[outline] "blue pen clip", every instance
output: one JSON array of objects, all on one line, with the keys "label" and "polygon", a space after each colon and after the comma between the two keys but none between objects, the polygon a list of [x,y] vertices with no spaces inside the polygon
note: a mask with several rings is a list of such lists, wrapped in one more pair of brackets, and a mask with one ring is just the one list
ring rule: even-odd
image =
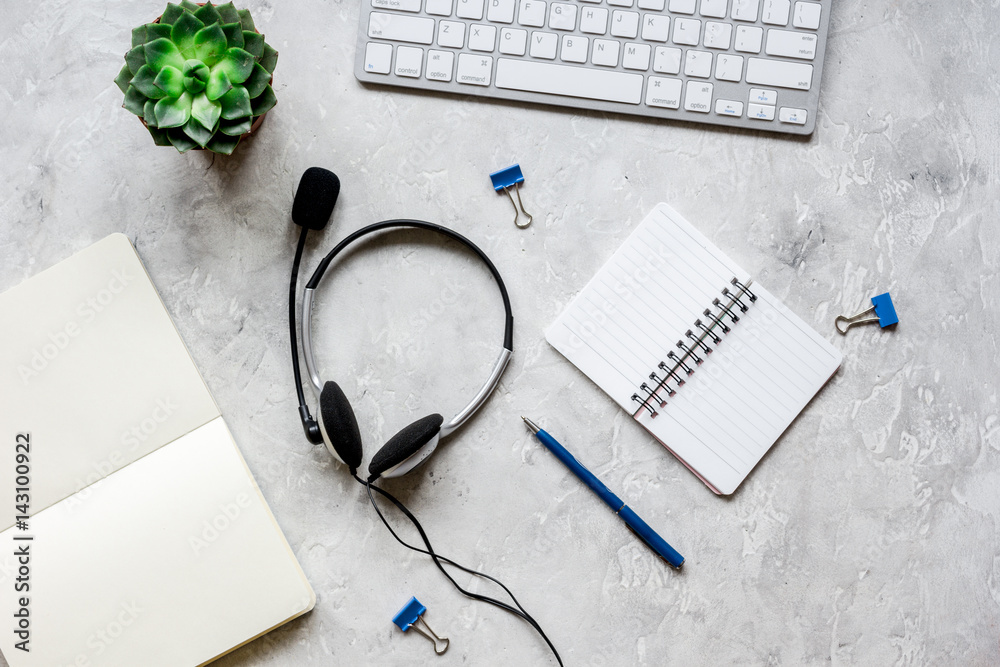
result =
[{"label": "blue pen clip", "polygon": [[[505,168],[494,172],[490,174],[491,181],[496,192],[505,192],[508,196],[515,210],[515,217],[514,221],[516,226],[523,229],[527,227],[531,224],[533,217],[525,210],[520,196],[519,187],[525,180],[519,164],[515,164]],[[527,221],[523,225],[519,221],[519,206],[521,211],[527,217]],[[511,193],[512,188],[517,195],[517,204],[514,199]]]},{"label": "blue pen clip", "polygon": [[[446,652],[450,644],[448,639],[437,636],[422,617],[427,608],[414,597],[413,596],[393,618],[392,622],[404,632],[412,628],[434,643],[435,654],[441,655]],[[425,630],[415,624],[419,622]],[[437,645],[441,641],[441,648]]]},{"label": "blue pen clip", "polygon": [[[852,317],[838,316],[835,321],[836,328],[841,334],[845,334],[850,327],[854,325],[877,322],[883,328],[898,323],[898,318],[890,294],[887,292],[871,298],[872,307]],[[841,328],[841,322],[846,325]]]}]

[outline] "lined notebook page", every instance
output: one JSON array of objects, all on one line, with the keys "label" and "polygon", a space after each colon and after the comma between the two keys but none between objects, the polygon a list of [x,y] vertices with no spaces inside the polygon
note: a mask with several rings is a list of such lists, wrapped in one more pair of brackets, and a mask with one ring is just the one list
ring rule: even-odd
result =
[{"label": "lined notebook page", "polygon": [[712,304],[716,297],[726,303],[722,288],[733,290],[733,277],[745,284],[752,278],[670,207],[660,203],[545,333],[548,341],[598,385],[717,493],[731,494],[803,408],[838,368],[843,355],[756,282],[748,288],[757,297],[745,313],[737,311],[738,323],[723,319],[731,331],[727,335],[716,329],[721,342],[704,339],[712,352],[694,348],[702,363],[686,362],[693,372],[678,371],[685,384],[668,381],[675,394],[662,391],[648,403],[655,416],[631,396],[647,397],[640,384],[656,385],[649,375],[666,376],[658,367],[662,361],[674,366],[667,353],[684,354],[676,343],[692,344],[685,332],[701,333],[695,322],[712,323],[703,311],[719,312]]}]

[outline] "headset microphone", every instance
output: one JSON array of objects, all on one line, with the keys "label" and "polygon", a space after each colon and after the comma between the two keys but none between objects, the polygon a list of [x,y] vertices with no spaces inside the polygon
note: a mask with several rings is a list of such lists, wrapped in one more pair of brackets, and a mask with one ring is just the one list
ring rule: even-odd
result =
[{"label": "headset microphone", "polygon": [[300,180],[294,199],[292,211],[292,221],[302,227],[293,264],[289,296],[289,318],[291,334],[291,346],[300,417],[307,440],[313,444],[323,444],[323,436],[319,425],[309,412],[301,386],[301,381],[295,323],[295,303],[297,276],[307,234],[310,229],[317,230],[323,229],[329,221],[340,191],[340,182],[338,177],[331,171],[318,167],[311,167],[305,171]]}]

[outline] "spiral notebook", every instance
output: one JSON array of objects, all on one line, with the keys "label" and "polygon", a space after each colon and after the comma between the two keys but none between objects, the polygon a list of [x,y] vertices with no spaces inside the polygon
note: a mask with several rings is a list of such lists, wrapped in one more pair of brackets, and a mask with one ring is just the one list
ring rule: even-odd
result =
[{"label": "spiral notebook", "polygon": [[787,308],[668,205],[659,204],[548,329],[545,338],[601,388],[717,494],[731,495],[840,365],[842,354]]}]

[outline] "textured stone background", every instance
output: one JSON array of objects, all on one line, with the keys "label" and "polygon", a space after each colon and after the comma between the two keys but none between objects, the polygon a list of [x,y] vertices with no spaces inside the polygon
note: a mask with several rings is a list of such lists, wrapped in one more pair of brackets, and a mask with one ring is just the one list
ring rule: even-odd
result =
[{"label": "textured stone background", "polygon": [[[296,237],[288,214],[297,178],[311,164],[334,169],[344,184],[332,226],[309,242],[308,267],[345,232],[389,216],[421,217],[454,226],[487,249],[509,283],[516,319],[514,358],[495,397],[417,476],[391,485],[423,521],[439,551],[505,580],[548,632],[569,665],[749,664],[986,665],[1000,663],[1000,409],[997,398],[1000,280],[998,92],[1000,10],[995,0],[954,3],[836,0],[817,131],[808,141],[611,116],[367,88],[352,77],[358,3],[249,0],[258,25],[282,55],[275,76],[279,103],[255,139],[228,160],[154,147],[113,84],[133,27],[163,10],[159,2],[43,0],[5,3],[0,36],[0,288],[6,289],[114,231],[132,238],[317,593],[316,610],[219,661],[223,667],[345,664],[554,664],[541,641],[523,622],[456,594],[427,559],[396,546],[346,473],[300,437],[286,345],[286,282]],[[716,498],[543,340],[543,330],[659,200],[669,202],[846,354],[842,368],[732,498]],[[501,343],[501,309],[487,274],[469,255],[414,232],[351,255],[321,292],[316,330],[324,377],[338,379],[353,400],[370,454],[399,428],[428,412],[454,413],[484,378]],[[682,574],[668,570],[524,431],[521,413],[539,419],[688,558]],[[894,332],[868,328],[837,336],[832,319],[891,289],[902,321]],[[514,229],[509,203],[491,191],[487,173],[517,160],[526,172],[525,203],[537,218],[528,231]],[[389,619],[412,594],[428,605],[427,622],[453,641],[447,656],[435,660],[425,639],[399,633]]]}]

